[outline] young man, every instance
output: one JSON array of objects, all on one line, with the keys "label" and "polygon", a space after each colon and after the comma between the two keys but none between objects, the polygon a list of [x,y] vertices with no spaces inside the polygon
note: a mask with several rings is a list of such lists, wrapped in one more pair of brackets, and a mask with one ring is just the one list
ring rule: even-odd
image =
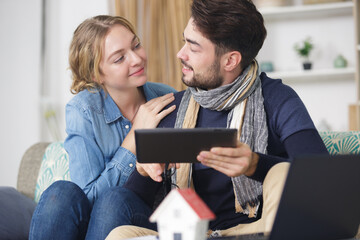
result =
[{"label": "young man", "polygon": [[[279,80],[274,80],[267,77],[265,73],[260,73],[255,58],[262,45],[266,35],[263,18],[251,1],[245,0],[194,0],[191,8],[192,15],[183,33],[184,45],[177,55],[183,65],[183,74],[182,81],[190,88],[175,95],[176,110],[163,119],[159,127],[191,128],[206,127],[238,128],[240,133],[239,142],[237,148],[215,148],[198,154],[199,163],[192,164],[181,164],[176,175],[177,180],[176,184],[180,187],[188,187],[191,181],[195,190],[215,214],[217,219],[210,222],[209,229],[211,235],[234,235],[242,233],[265,232],[271,229],[288,166],[292,158],[301,154],[328,154],[326,149],[303,103],[294,91]],[[156,199],[156,193],[162,186],[162,174],[164,166],[159,164],[137,164],[137,171],[133,172],[121,193],[117,192],[122,197],[121,210],[116,210],[121,217],[120,226],[110,233],[108,239],[119,239],[144,235],[156,234],[156,226],[148,222]]]}]

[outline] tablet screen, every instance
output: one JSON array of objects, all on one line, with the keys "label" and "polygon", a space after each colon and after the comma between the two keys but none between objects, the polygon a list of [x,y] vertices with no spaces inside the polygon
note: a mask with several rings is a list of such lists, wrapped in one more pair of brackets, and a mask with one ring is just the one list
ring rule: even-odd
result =
[{"label": "tablet screen", "polygon": [[237,142],[237,129],[213,128],[176,129],[174,128],[157,128],[155,129],[141,129],[135,130],[135,135],[137,159],[139,163],[186,163],[184,162],[193,163],[198,162],[196,158],[199,153],[204,150],[209,150],[213,147],[235,147]]}]

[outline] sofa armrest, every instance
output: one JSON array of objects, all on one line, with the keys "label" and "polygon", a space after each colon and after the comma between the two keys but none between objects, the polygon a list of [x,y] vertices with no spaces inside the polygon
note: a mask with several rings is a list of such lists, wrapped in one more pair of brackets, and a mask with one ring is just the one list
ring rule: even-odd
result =
[{"label": "sofa armrest", "polygon": [[17,240],[28,239],[28,237],[32,215],[36,206],[36,204],[33,199],[30,199],[22,194],[12,187],[0,187],[0,239]]},{"label": "sofa armrest", "polygon": [[18,191],[31,199],[35,199],[34,198],[35,189],[41,163],[47,146],[51,143],[47,142],[41,142],[35,144],[28,148],[24,154],[20,164],[18,175],[17,184],[17,189]]}]

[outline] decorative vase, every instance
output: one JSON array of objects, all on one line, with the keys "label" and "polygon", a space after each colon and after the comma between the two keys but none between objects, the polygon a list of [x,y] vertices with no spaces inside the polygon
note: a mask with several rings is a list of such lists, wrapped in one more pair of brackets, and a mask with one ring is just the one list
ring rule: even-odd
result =
[{"label": "decorative vase", "polygon": [[303,65],[303,69],[306,70],[310,70],[312,67],[312,63],[310,62],[304,62]]},{"label": "decorative vase", "polygon": [[273,72],[274,70],[273,63],[268,61],[264,61],[266,62],[261,62],[260,65],[260,71],[263,72]]},{"label": "decorative vase", "polygon": [[334,63],[334,67],[337,68],[343,68],[347,67],[347,60],[341,55],[339,55],[335,58]]}]

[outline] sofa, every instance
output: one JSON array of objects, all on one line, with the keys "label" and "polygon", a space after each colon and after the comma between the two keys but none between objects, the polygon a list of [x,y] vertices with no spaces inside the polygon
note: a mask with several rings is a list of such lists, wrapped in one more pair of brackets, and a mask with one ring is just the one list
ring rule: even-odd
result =
[{"label": "sofa", "polygon": [[[68,156],[63,147],[63,142],[40,142],[29,147],[24,154],[21,161],[19,169],[16,189],[9,187],[0,187],[0,214],[0,239],[27,239],[30,225],[31,217],[43,191],[54,182],[58,180],[70,180],[68,161]],[[326,132],[319,132],[328,150],[331,155],[344,154],[360,154],[360,131],[356,131],[334,132],[328,131]],[[360,240],[360,234],[356,237]]]},{"label": "sofa", "polygon": [[33,145],[28,148],[23,155],[19,166],[16,189],[12,187],[8,187],[0,186],[0,240],[15,240],[28,239],[31,217],[43,191],[54,182],[58,180],[70,180],[68,161],[68,156],[63,147],[63,142],[41,142]]}]

